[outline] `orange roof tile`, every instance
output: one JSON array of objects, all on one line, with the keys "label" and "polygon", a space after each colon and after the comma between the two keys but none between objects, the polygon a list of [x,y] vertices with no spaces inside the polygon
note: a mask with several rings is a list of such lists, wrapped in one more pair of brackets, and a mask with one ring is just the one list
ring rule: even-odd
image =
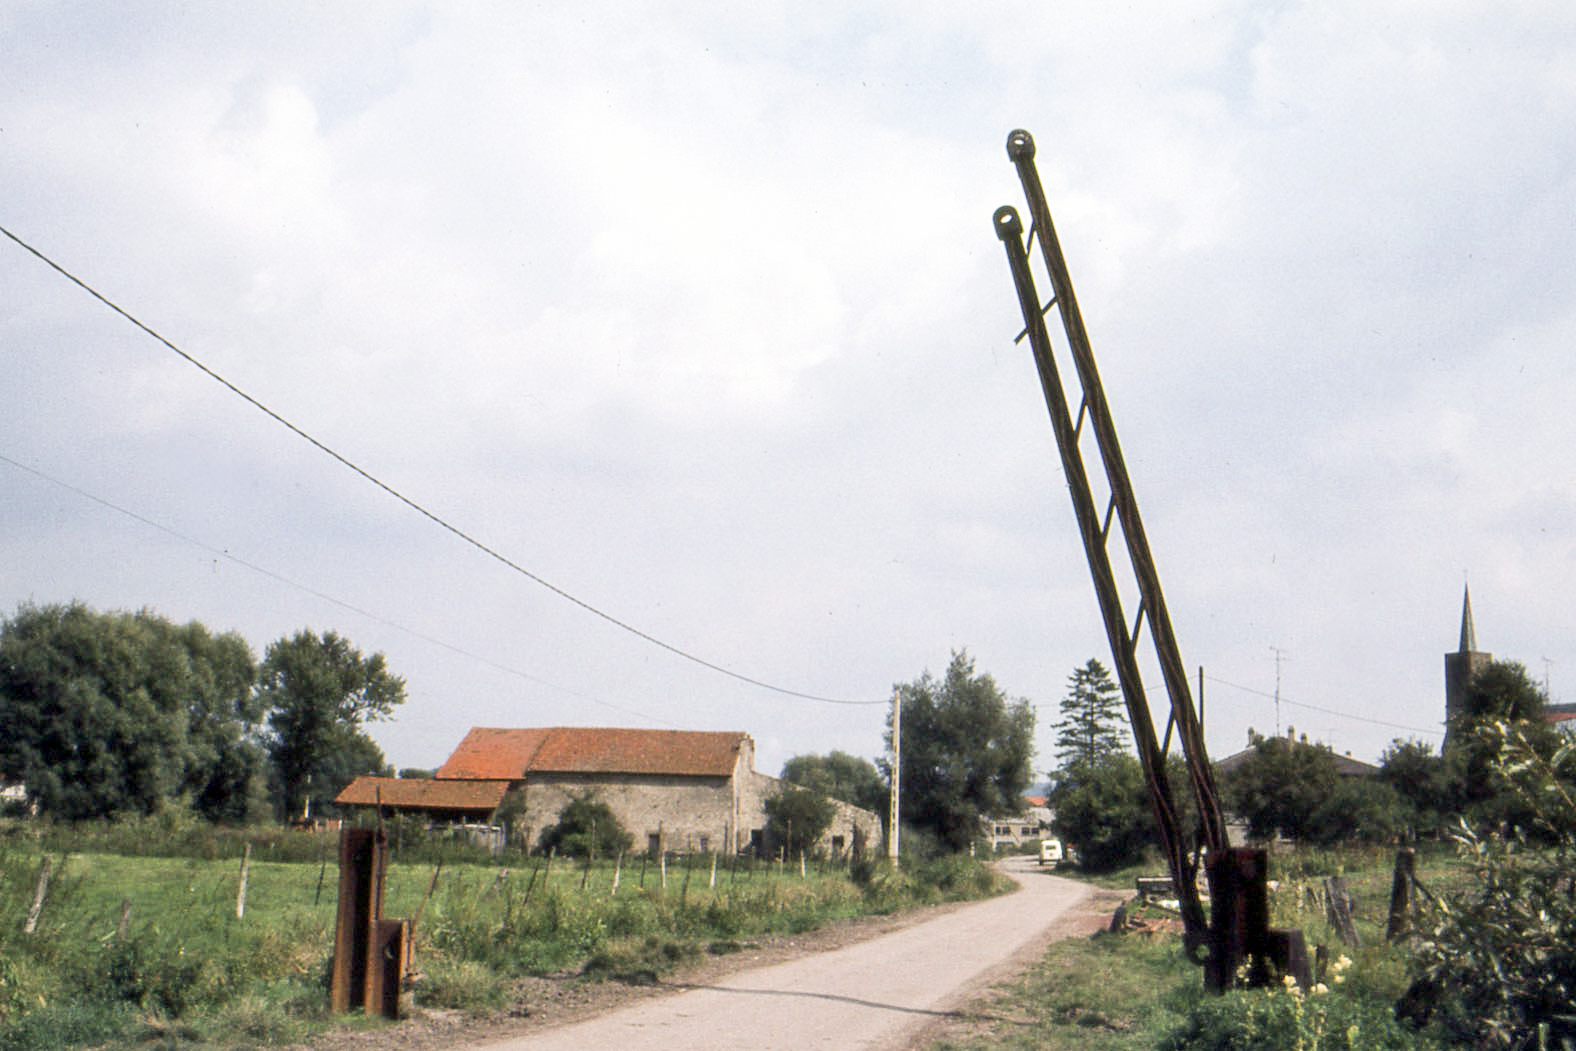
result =
[{"label": "orange roof tile", "polygon": [[437,778],[523,778],[529,773],[621,773],[727,777],[733,773],[747,735],[739,732],[714,732],[563,727],[543,729],[473,728],[437,773]]},{"label": "orange roof tile", "polygon": [[497,779],[518,780],[524,778],[534,755],[550,730],[540,729],[505,729],[473,728],[434,776],[440,779]]},{"label": "orange roof tile", "polygon": [[421,778],[395,778],[363,776],[357,778],[336,797],[335,802],[344,805],[382,805],[386,807],[412,809],[493,811],[500,805],[509,786],[508,780],[479,780],[445,781]]}]

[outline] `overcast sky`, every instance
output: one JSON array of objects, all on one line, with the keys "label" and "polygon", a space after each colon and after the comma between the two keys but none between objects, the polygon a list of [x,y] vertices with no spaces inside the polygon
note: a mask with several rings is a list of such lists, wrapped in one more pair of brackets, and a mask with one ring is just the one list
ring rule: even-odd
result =
[{"label": "overcast sky", "polygon": [[1566,3],[1358,2],[547,4],[93,4],[20,1],[0,6],[0,224],[274,413],[500,557],[481,551],[292,433],[9,240],[0,239],[0,609],[77,600],[240,632],[256,651],[301,628],[338,631],[406,678],[408,703],[372,733],[395,766],[437,766],[471,726],[603,725],[748,731],[766,773],[796,754],[837,749],[877,758],[892,684],[943,671],[957,648],[1040,713],[1038,774],[1054,764],[1052,725],[1072,669],[1109,654],[1064,482],[992,213],[1023,198],[1003,144],[1014,127],[1030,130],[1188,668],[1204,668],[1208,746],[1220,758],[1280,724],[1372,761],[1394,737],[1440,741],[1444,653],[1456,649],[1463,585],[1470,581],[1479,648],[1519,662],[1559,700],[1576,700],[1576,295],[1576,7]]}]

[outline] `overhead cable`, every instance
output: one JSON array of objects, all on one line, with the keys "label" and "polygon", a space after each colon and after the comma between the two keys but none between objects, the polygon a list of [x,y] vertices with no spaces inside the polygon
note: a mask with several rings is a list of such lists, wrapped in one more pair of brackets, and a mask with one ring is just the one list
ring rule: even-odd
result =
[{"label": "overhead cable", "polygon": [[683,659],[738,681],[779,694],[822,703],[856,706],[890,704],[888,700],[859,701],[826,697],[778,686],[738,672],[673,645],[606,612],[532,572],[405,495],[335,450],[240,388],[115,303],[46,255],[1,225],[1,233],[99,302],[237,396],[348,469],[445,530],[531,581],[619,629]]},{"label": "overhead cable", "polygon": [[[1397,729],[1438,736],[1443,732],[1436,728],[1422,728],[1353,714],[1281,697],[1280,703],[1356,721]],[[1272,699],[1277,696],[1273,693],[1234,683],[1207,674],[1205,678],[1213,682],[1245,692]]]},{"label": "overhead cable", "polygon": [[187,535],[173,528],[4,455],[0,453],[0,461],[161,532],[177,540],[287,586],[408,635],[511,675],[618,712],[670,726],[676,725],[666,721],[563,686],[473,652],[457,645],[427,634],[328,594],[222,549]]}]

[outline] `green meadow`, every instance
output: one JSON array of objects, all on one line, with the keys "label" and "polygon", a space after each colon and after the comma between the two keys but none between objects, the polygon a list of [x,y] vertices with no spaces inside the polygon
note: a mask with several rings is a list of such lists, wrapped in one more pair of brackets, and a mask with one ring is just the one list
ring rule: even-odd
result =
[{"label": "green meadow", "polygon": [[[338,881],[335,837],[271,831],[251,835],[154,820],[72,828],[12,824],[0,827],[0,1051],[112,1044],[262,1046],[299,1041],[335,1022],[326,1005]],[[506,1007],[518,976],[570,973],[591,980],[650,977],[705,952],[729,952],[755,936],[806,931],[843,918],[996,893],[1001,879],[970,859],[944,859],[892,871],[880,865],[778,864],[704,855],[657,860],[639,855],[611,861],[486,856],[457,844],[444,850],[423,838],[394,845],[385,888],[383,915],[413,921],[413,1005],[483,1012]],[[50,874],[32,933],[25,932],[46,865]],[[243,862],[249,843],[244,908],[238,916]]]}]

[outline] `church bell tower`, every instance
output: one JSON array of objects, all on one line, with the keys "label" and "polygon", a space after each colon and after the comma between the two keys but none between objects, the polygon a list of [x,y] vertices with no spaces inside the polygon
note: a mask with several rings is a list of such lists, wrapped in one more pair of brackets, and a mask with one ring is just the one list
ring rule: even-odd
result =
[{"label": "church bell tower", "polygon": [[1477,651],[1470,599],[1470,591],[1468,586],[1464,591],[1463,608],[1458,652],[1445,654],[1446,702],[1446,746],[1450,743],[1451,734],[1460,716],[1464,713],[1468,689],[1473,676],[1492,661],[1492,654]]}]

